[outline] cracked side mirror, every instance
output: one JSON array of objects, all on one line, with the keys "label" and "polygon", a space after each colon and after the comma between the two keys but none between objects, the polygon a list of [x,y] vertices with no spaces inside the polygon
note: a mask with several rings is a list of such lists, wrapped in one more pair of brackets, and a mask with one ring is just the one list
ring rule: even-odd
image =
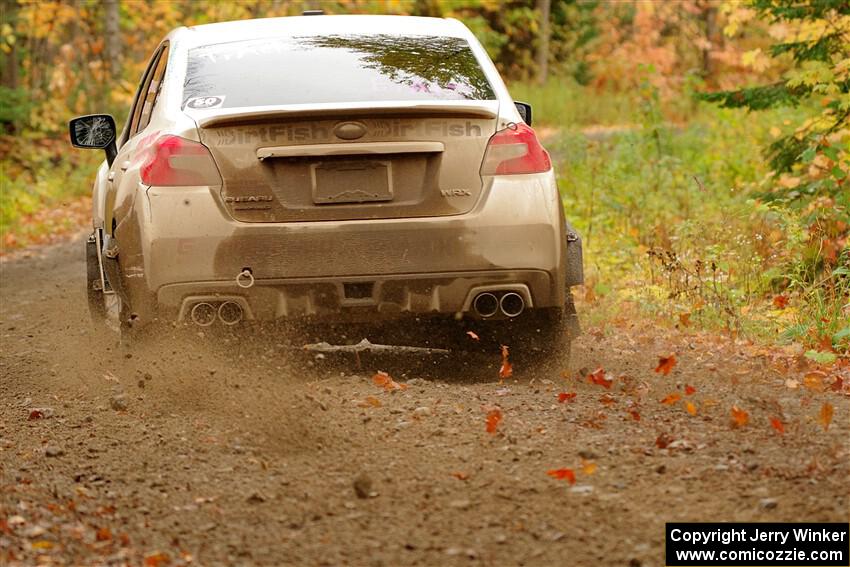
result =
[{"label": "cracked side mirror", "polygon": [[72,146],[87,149],[104,149],[107,161],[111,167],[117,153],[116,138],[116,128],[113,116],[106,114],[94,114],[74,118],[69,123],[69,133]]}]

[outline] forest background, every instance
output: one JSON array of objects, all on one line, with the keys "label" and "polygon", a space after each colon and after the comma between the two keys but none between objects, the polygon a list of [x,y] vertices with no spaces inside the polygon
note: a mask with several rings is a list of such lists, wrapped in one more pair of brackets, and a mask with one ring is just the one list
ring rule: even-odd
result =
[{"label": "forest background", "polygon": [[827,366],[847,357],[850,346],[850,120],[850,4],[844,0],[656,1],[616,2],[563,0],[339,0],[335,1],[87,0],[0,0],[0,256],[80,232],[90,221],[90,187],[100,154],[72,150],[67,141],[67,119],[80,114],[109,111],[121,127],[145,63],[161,38],[174,27],[245,18],[297,15],[309,8],[329,13],[381,13],[455,17],[469,26],[485,46],[509,84],[513,96],[534,105],[534,124],[556,163],[566,213],[585,238],[586,285],[578,291],[584,317],[594,323],[652,317],[663,324],[726,332],[741,340],[778,344]]}]

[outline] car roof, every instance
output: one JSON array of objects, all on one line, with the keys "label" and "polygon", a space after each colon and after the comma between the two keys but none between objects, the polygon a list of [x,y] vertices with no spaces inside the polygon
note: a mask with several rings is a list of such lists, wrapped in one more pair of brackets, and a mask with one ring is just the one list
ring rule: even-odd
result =
[{"label": "car roof", "polygon": [[180,34],[195,46],[260,38],[264,37],[336,34],[354,34],[423,35],[470,38],[471,32],[456,19],[406,16],[380,15],[312,15],[304,16],[252,19],[206,24],[184,28],[188,33]]}]

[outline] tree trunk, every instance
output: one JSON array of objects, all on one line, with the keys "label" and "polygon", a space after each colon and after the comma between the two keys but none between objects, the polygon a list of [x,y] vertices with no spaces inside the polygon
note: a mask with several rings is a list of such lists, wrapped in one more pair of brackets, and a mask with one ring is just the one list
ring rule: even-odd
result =
[{"label": "tree trunk", "polygon": [[120,18],[120,7],[119,0],[104,0],[105,16],[105,52],[110,75],[114,79],[118,79],[121,75],[121,57]]},{"label": "tree trunk", "polygon": [[716,14],[718,10],[710,2],[703,7],[703,17],[706,45],[702,51],[702,77],[707,80],[711,78],[714,72],[714,65],[711,56],[712,49],[717,30]]},{"label": "tree trunk", "polygon": [[[11,45],[10,52],[2,54],[3,64],[0,68],[0,85],[13,90],[18,88],[18,68],[19,64],[18,60],[17,41]],[[2,22],[7,23],[14,29],[17,17],[17,3],[11,0],[0,0],[0,13]]]},{"label": "tree trunk", "polygon": [[550,22],[551,0],[537,0],[537,8],[540,18],[539,38],[536,56],[537,68],[537,79],[538,83],[543,84],[546,82],[548,74],[548,65],[550,30]]}]

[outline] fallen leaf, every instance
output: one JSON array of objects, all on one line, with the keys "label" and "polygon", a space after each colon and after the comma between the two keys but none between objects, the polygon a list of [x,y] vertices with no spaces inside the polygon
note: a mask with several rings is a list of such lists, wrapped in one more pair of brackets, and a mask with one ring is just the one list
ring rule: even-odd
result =
[{"label": "fallen leaf", "polygon": [[677,393],[672,393],[667,396],[659,402],[663,404],[670,405],[677,403],[681,398],[681,394]]},{"label": "fallen leaf", "polygon": [[827,376],[825,372],[816,370],[805,373],[803,380],[803,384],[806,388],[817,391],[823,391],[825,388],[824,383],[824,379]]},{"label": "fallen leaf", "polygon": [[749,415],[746,411],[739,408],[735,405],[732,405],[731,411],[732,423],[733,427],[742,427],[747,425],[749,421]]},{"label": "fallen leaf", "polygon": [[697,413],[697,408],[692,402],[688,401],[685,403],[685,407],[687,411],[691,416],[695,416]]},{"label": "fallen leaf", "polygon": [[601,396],[599,400],[602,403],[607,406],[610,406],[617,402],[616,401],[610,394],[606,392],[606,393]]},{"label": "fallen leaf", "polygon": [[378,399],[372,396],[367,396],[359,405],[362,407],[382,407],[382,402]]},{"label": "fallen leaf", "polygon": [[689,396],[695,393],[696,392],[696,388],[690,385],[685,384],[685,394]]},{"label": "fallen leaf", "polygon": [[469,477],[469,473],[457,471],[451,473],[451,477],[452,476],[460,480],[467,480]]},{"label": "fallen leaf", "polygon": [[655,443],[658,448],[663,449],[668,447],[671,442],[675,439],[668,434],[662,433],[656,439]]},{"label": "fallen leaf", "polygon": [[582,470],[585,475],[591,475],[595,473],[597,469],[596,463],[583,459],[581,460],[582,466]]},{"label": "fallen leaf", "polygon": [[630,408],[629,413],[633,420],[638,421],[642,420],[641,419],[640,413],[635,409],[631,409]]},{"label": "fallen leaf", "polygon": [[610,389],[613,382],[614,381],[606,377],[604,369],[603,370],[602,366],[587,376],[590,382],[601,386]]},{"label": "fallen leaf", "polygon": [[383,388],[388,391],[405,389],[407,388],[406,384],[398,383],[393,380],[388,373],[379,370],[372,378],[374,384]]},{"label": "fallen leaf", "polygon": [[834,409],[832,405],[827,402],[825,402],[821,407],[819,414],[818,421],[823,427],[824,431],[828,430],[830,424],[832,420]]},{"label": "fallen leaf", "polygon": [[573,470],[568,468],[562,468],[560,469],[552,469],[547,471],[547,475],[556,479],[561,480],[566,480],[571,484],[575,484],[576,480],[575,474]]},{"label": "fallen leaf", "polygon": [[682,313],[678,315],[679,321],[682,326],[686,327],[690,325],[690,319],[691,313]]},{"label": "fallen leaf", "polygon": [[475,332],[471,331],[467,331],[467,333],[466,333],[471,339],[476,341],[480,340],[480,338]]},{"label": "fallen leaf", "polygon": [[770,417],[770,421],[772,428],[776,430],[780,435],[784,435],[784,426],[782,422],[779,418],[775,417]]},{"label": "fallen leaf", "polygon": [[501,345],[501,351],[502,361],[499,372],[500,381],[508,378],[512,376],[512,364],[508,361],[509,353],[509,347],[505,345]]},{"label": "fallen leaf", "polygon": [[576,398],[577,394],[573,392],[565,393],[567,392],[562,392],[558,394],[558,399],[559,403],[563,403],[567,401],[573,402]]},{"label": "fallen leaf", "polygon": [[33,542],[30,546],[34,549],[49,549],[54,546],[53,542],[45,540],[38,540],[40,541]]},{"label": "fallen leaf", "polygon": [[838,376],[836,376],[834,381],[833,382],[830,386],[830,390],[837,392],[841,392],[843,389],[843,381],[842,377]]},{"label": "fallen leaf", "polygon": [[668,375],[676,364],[676,359],[675,354],[671,354],[666,357],[659,357],[659,361],[658,365],[655,369],[655,372],[665,374],[663,375]]},{"label": "fallen leaf", "polygon": [[112,539],[112,533],[108,527],[102,527],[97,530],[96,536],[96,541],[107,541]]},{"label": "fallen leaf", "polygon": [[502,419],[502,413],[500,409],[496,408],[489,411],[486,418],[486,431],[491,434],[494,434],[499,424]]},{"label": "fallen leaf", "polygon": [[774,297],[772,302],[774,307],[778,309],[783,309],[787,307],[789,302],[789,297],[786,295],[778,295]]},{"label": "fallen leaf", "polygon": [[44,415],[42,411],[38,409],[33,409],[29,414],[28,420],[35,420],[44,418]]},{"label": "fallen leaf", "polygon": [[144,563],[145,567],[159,567],[170,562],[170,558],[166,553],[162,552],[154,552],[154,553],[146,555],[144,559]]}]

